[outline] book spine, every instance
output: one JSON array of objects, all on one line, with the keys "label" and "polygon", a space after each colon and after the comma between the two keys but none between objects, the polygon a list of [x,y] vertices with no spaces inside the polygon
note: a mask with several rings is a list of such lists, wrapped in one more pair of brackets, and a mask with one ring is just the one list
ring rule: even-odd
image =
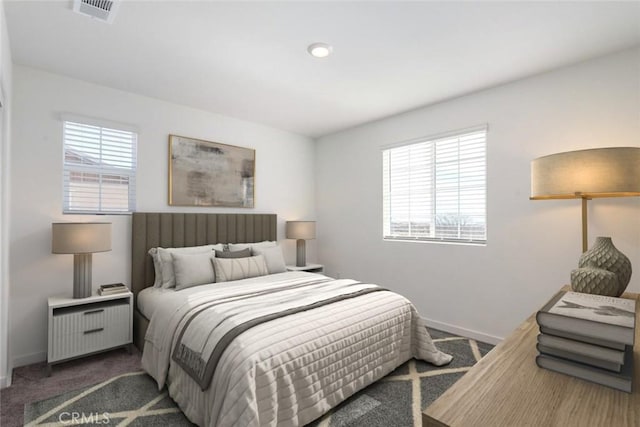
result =
[{"label": "book spine", "polygon": [[[609,372],[596,368],[574,362],[567,361],[551,356],[541,354],[536,357],[536,364],[541,368],[584,380],[609,387],[629,393],[631,393],[632,386],[632,382],[631,378],[625,378],[620,374]],[[632,366],[628,366],[627,370],[632,371]],[[634,364],[631,360],[630,365]]]},{"label": "book spine", "polygon": [[568,360],[577,362],[607,370],[614,372],[620,372],[622,364],[597,359],[563,350],[558,349],[551,347],[549,347],[539,343],[536,347],[541,354],[544,354],[562,358]]},{"label": "book spine", "polygon": [[618,364],[622,364],[624,361],[625,354],[623,350],[617,350],[569,339],[546,334],[540,334],[537,338],[539,343],[547,347],[551,347],[561,351],[565,351],[591,358]]},{"label": "book spine", "polygon": [[602,339],[599,339],[580,334],[570,333],[564,331],[548,328],[543,326],[539,326],[540,334],[547,335],[551,335],[568,339],[578,341],[595,345],[609,348],[620,351],[625,351],[625,344]]},{"label": "book spine", "polygon": [[536,318],[538,326],[558,330],[571,334],[576,334],[587,335],[592,338],[600,340],[609,340],[625,345],[633,345],[635,340],[635,329],[620,326],[595,322],[589,320],[570,317],[549,313],[538,312]]},{"label": "book spine", "polygon": [[110,289],[123,288],[127,287],[123,284],[112,284],[108,285],[102,285],[101,284],[100,289]]},{"label": "book spine", "polygon": [[99,293],[101,295],[108,295],[126,293],[127,291],[127,289],[124,289],[120,290],[112,290],[104,291],[100,290]]},{"label": "book spine", "polygon": [[[574,334],[584,334],[597,339],[610,340],[627,345],[634,345],[636,316],[634,315],[630,325],[625,316],[631,311],[635,314],[638,308],[635,301],[630,299],[600,296],[560,291],[549,302],[536,313],[536,321],[541,326],[560,330]],[[573,315],[566,311],[562,312],[554,312],[561,303],[568,305],[562,309],[580,308],[587,310],[578,316]],[[585,305],[580,298],[588,298],[587,301],[593,303],[594,301],[608,305],[596,307]],[[579,302],[575,302],[577,297]]]}]

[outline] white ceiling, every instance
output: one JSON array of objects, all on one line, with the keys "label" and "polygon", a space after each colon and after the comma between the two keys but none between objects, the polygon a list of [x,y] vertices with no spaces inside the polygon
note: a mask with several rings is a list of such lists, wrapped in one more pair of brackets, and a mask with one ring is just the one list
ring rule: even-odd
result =
[{"label": "white ceiling", "polygon": [[[296,1],[279,2],[161,1],[123,1],[111,26],[71,12],[71,1],[4,1],[14,62],[108,86],[315,137],[551,69],[640,44],[640,2],[381,2],[318,2]],[[307,45],[320,41],[332,44],[335,52],[327,59],[314,59],[306,53]]]}]

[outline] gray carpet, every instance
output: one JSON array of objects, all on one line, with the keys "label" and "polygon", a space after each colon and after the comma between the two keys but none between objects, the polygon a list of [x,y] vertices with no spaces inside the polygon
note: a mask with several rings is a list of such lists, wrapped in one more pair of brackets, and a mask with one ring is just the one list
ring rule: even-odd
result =
[{"label": "gray carpet", "polygon": [[[436,367],[422,361],[412,360],[406,363],[384,378],[359,392],[310,425],[314,427],[364,426],[371,427],[412,427],[421,425],[420,412],[435,400],[494,346],[434,330],[429,331],[441,350],[454,355],[454,360],[446,367]],[[141,426],[186,426],[191,425],[164,390],[159,393],[153,380],[142,371],[119,375],[98,384],[25,405],[24,414],[25,425],[92,425],[99,424]]]}]

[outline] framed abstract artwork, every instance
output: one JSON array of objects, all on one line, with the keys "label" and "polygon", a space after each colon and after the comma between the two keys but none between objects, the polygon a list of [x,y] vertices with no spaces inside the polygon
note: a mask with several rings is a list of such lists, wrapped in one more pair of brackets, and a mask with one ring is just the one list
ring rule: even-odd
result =
[{"label": "framed abstract artwork", "polygon": [[169,205],[178,206],[210,206],[254,208],[255,150],[247,148],[173,135],[169,135]]}]

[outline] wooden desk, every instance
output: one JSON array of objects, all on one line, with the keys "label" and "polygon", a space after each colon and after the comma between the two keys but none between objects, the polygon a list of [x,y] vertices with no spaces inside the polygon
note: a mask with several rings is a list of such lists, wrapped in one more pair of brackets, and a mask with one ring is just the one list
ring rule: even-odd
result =
[{"label": "wooden desk", "polygon": [[[629,394],[568,376],[539,368],[535,362],[536,352],[536,337],[539,332],[534,313],[507,338],[497,346],[423,412],[423,426],[427,427],[524,426],[578,426],[582,427],[595,426],[640,427],[640,313],[638,309],[636,323],[633,393]],[[625,293],[623,297],[635,299],[640,305],[640,294]]]}]

